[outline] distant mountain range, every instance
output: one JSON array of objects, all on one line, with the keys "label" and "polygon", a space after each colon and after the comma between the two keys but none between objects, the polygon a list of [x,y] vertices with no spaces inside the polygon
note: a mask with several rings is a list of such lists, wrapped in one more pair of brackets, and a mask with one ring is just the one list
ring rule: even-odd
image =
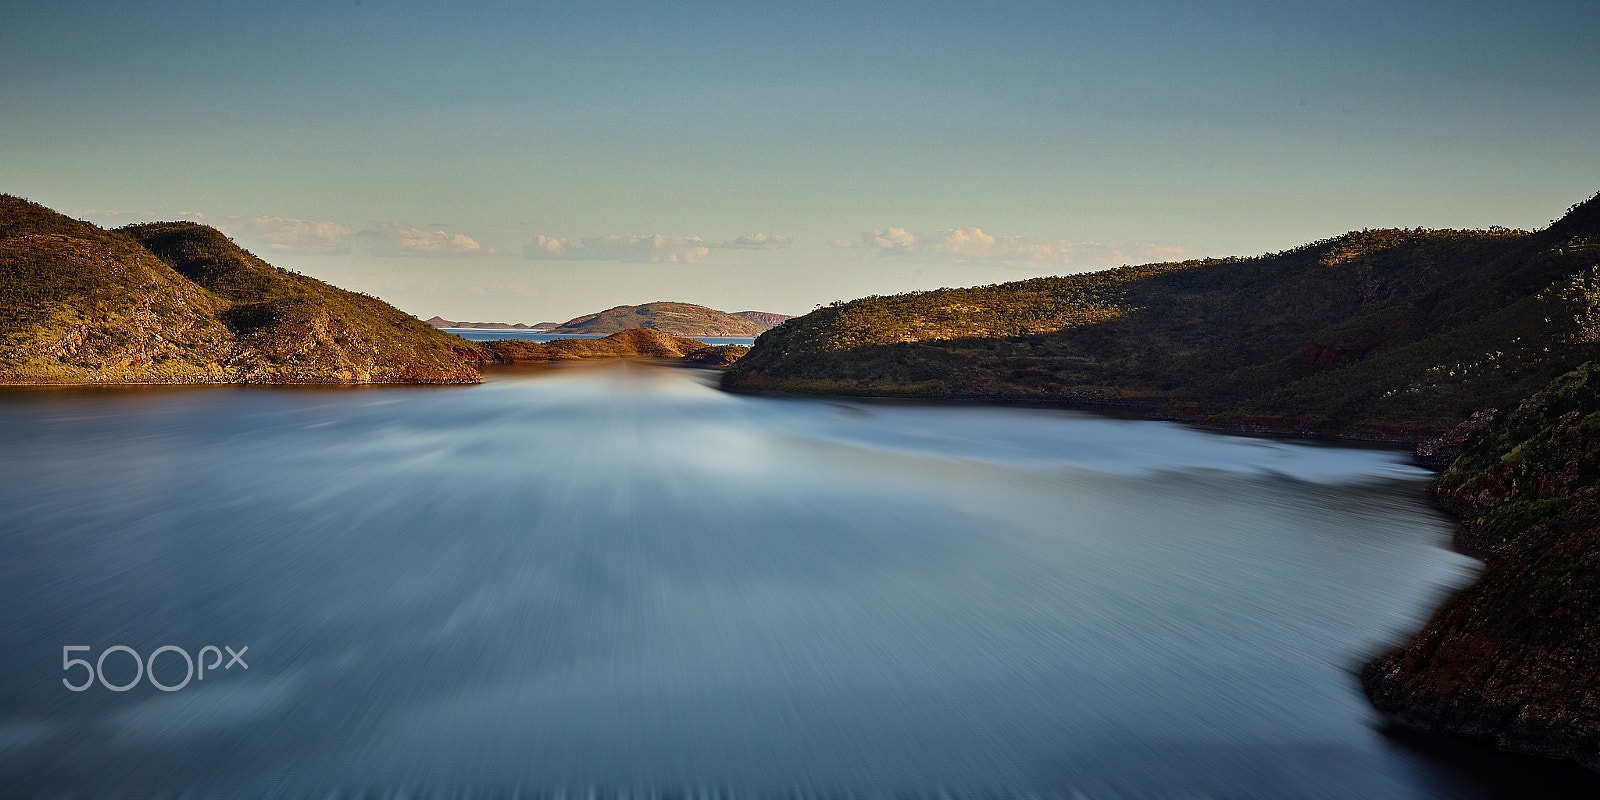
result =
[{"label": "distant mountain range", "polygon": [[555,333],[607,335],[634,328],[648,328],[679,336],[755,337],[791,318],[786,315],[760,311],[722,312],[707,307],[686,303],[658,301],[635,306],[621,306],[575,318],[564,323],[543,322],[532,325],[497,322],[466,322],[446,320],[436,316],[426,321],[436,328],[517,330],[537,330]]},{"label": "distant mountain range", "polygon": [[559,327],[559,323],[543,322],[532,325],[520,323],[452,321],[443,319],[437,315],[425,321],[430,325],[439,329],[475,329],[498,330],[547,330]]}]

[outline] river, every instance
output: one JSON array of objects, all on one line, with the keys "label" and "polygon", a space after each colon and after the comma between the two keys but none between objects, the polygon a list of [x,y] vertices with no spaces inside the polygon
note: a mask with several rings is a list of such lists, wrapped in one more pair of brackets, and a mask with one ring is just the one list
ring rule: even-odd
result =
[{"label": "river", "polygon": [[[1111,419],[1072,411],[752,398],[721,393],[702,371],[618,363],[498,372],[472,387],[27,389],[0,394],[0,782],[21,796],[566,797],[1508,797],[1505,774],[1386,735],[1352,677],[1361,660],[1419,625],[1443,593],[1472,579],[1478,564],[1448,549],[1450,522],[1421,501],[1429,475],[1395,451],[1210,434],[1170,423]],[[196,658],[210,670],[183,684]]]}]

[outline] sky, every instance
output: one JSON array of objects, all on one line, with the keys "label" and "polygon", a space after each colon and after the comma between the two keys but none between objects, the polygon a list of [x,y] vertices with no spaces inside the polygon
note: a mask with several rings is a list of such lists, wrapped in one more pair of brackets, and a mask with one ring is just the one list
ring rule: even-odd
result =
[{"label": "sky", "polygon": [[835,300],[944,286],[977,285],[1135,263],[1277,251],[1363,227],[1540,228],[1600,187],[1600,3],[1273,3],[605,2],[28,3],[0,1],[0,190],[106,226],[161,219],[191,219],[214,225],[269,262],[382,298],[417,316],[473,321],[554,322],[618,305],[664,300],[798,315]]}]

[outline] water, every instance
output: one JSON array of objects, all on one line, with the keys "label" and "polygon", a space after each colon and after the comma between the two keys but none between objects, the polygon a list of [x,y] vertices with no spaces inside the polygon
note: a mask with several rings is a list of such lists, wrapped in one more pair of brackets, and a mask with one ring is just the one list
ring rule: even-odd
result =
[{"label": "water", "polygon": [[[1494,777],[1384,736],[1350,674],[1363,657],[1417,624],[1443,591],[1471,579],[1477,563],[1446,549],[1449,523],[1419,503],[1427,476],[1394,452],[1211,435],[1171,424],[1113,420],[1063,411],[773,400],[720,394],[702,372],[617,364],[495,373],[484,386],[287,389],[16,390],[0,396],[0,782],[8,795],[137,797],[792,796],[1281,797],[1496,797]],[[125,692],[67,690],[87,672],[63,658],[95,659],[118,644],[147,657],[162,646],[243,648],[243,662],[164,693],[143,680]],[[132,656],[115,650],[102,663],[114,687],[135,679]],[[184,680],[184,658],[169,650],[153,666],[164,686]]]},{"label": "water", "polygon": [[[604,338],[604,335],[592,334],[558,334],[536,331],[509,329],[482,329],[448,328],[445,331],[473,341],[485,341],[503,339],[518,339],[543,343],[563,339],[593,339]],[[735,344],[733,345],[753,346],[755,337],[732,337],[696,336],[689,337],[713,346]]]}]

